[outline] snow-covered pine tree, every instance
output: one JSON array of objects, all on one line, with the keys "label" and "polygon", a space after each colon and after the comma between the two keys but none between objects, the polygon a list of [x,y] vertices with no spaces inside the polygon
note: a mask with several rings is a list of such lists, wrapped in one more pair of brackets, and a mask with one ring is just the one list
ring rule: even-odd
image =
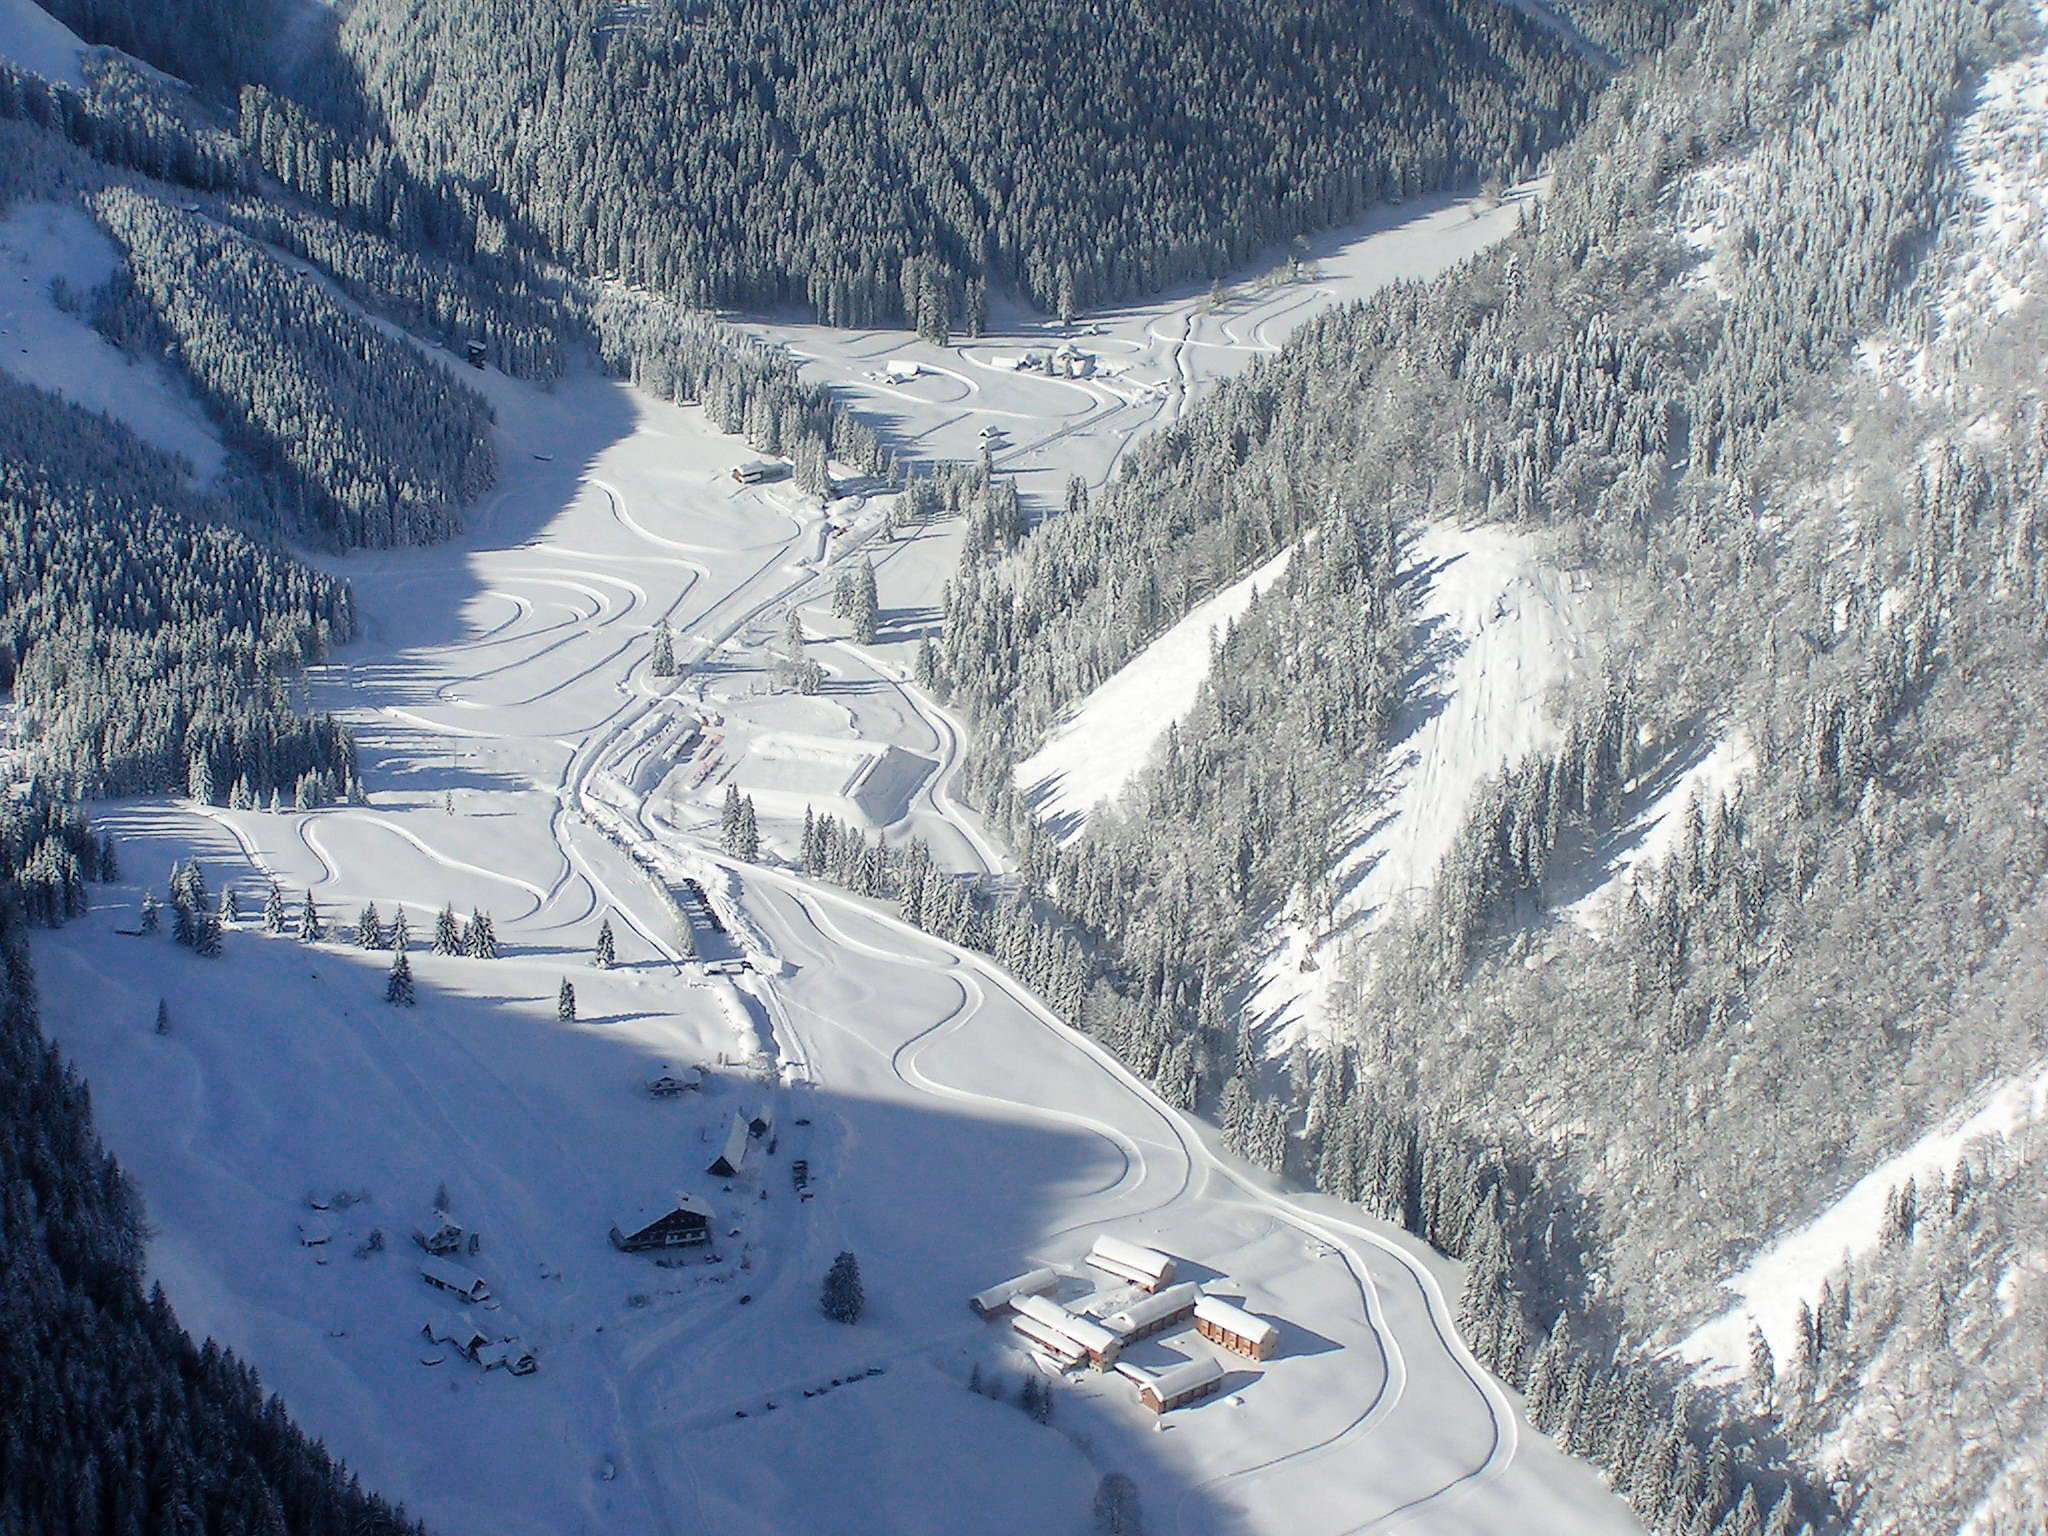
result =
[{"label": "snow-covered pine tree", "polygon": [[577,1007],[575,989],[567,977],[562,977],[558,991],[557,1002],[557,1019],[564,1022],[575,1022],[577,1018]]},{"label": "snow-covered pine tree", "polygon": [[218,906],[218,918],[223,927],[231,927],[239,922],[239,899],[234,889],[230,886],[223,888]]},{"label": "snow-covered pine tree", "polygon": [[401,952],[409,949],[410,941],[409,924],[403,902],[396,904],[394,916],[389,933],[391,947]]},{"label": "snow-covered pine tree", "polygon": [[759,858],[760,844],[754,803],[749,795],[740,798],[738,825],[734,844],[732,851],[736,857],[751,862]]},{"label": "snow-covered pine tree", "polygon": [[608,918],[602,920],[595,944],[592,964],[599,969],[610,969],[616,964],[615,942],[612,928]]},{"label": "snow-covered pine tree", "polygon": [[384,948],[385,938],[381,917],[375,904],[373,900],[364,906],[359,917],[354,937],[357,947],[366,950],[376,950]]},{"label": "snow-covered pine tree", "polygon": [[325,937],[324,923],[312,893],[308,889],[300,914],[297,936],[301,942],[314,943],[322,941]]},{"label": "snow-covered pine tree", "polygon": [[141,933],[150,934],[158,932],[161,926],[160,906],[154,892],[146,890],[141,901],[139,921]]},{"label": "snow-covered pine tree", "polygon": [[196,953],[206,958],[218,958],[222,952],[222,930],[220,920],[212,913],[198,913],[193,918],[193,935],[192,944]]},{"label": "snow-covered pine tree", "polygon": [[119,880],[119,868],[115,842],[111,832],[105,832],[102,837],[99,850],[99,866],[97,878],[104,883],[109,883]]},{"label": "snow-covered pine tree", "polygon": [[279,885],[274,878],[269,881],[266,895],[263,918],[264,931],[273,936],[282,936],[287,930],[287,917],[285,905]]},{"label": "snow-covered pine tree", "polygon": [[436,955],[451,956],[463,952],[463,939],[459,922],[451,903],[446,903],[436,919],[432,951]]},{"label": "snow-covered pine tree", "polygon": [[499,951],[490,916],[480,909],[473,908],[472,915],[464,936],[464,952],[469,958],[484,959],[497,959]]},{"label": "snow-covered pine tree", "polygon": [[665,617],[657,619],[654,631],[650,667],[651,675],[658,677],[673,677],[676,673],[672,634]]},{"label": "snow-covered pine tree", "polygon": [[857,1259],[852,1251],[842,1251],[836,1257],[826,1275],[821,1290],[821,1311],[831,1320],[850,1325],[857,1321],[864,1304],[864,1297]]},{"label": "snow-covered pine tree", "polygon": [[407,951],[402,947],[395,949],[385,992],[385,1002],[395,1006],[413,1006],[415,1002],[414,983]]}]

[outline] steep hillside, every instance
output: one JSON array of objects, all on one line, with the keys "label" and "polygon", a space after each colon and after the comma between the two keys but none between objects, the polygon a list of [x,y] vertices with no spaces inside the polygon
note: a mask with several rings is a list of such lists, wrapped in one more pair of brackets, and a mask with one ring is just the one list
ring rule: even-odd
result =
[{"label": "steep hillside", "polygon": [[[2048,1052],[2022,996],[2042,957],[2032,921],[2048,862],[2035,811],[2048,791],[2040,652],[2044,567],[2036,532],[2048,415],[2033,358],[2044,323],[2036,200],[2025,191],[2041,140],[2021,6],[1711,4],[1664,54],[1616,83],[1525,233],[1456,277],[1331,317],[1138,456],[1093,503],[961,574],[935,675],[983,732],[975,785],[997,807],[1015,805],[1010,768],[1155,633],[1256,565],[1293,546],[1288,579],[1245,611],[1196,704],[1112,814],[1061,847],[1014,811],[1040,897],[1079,924],[1109,985],[1089,1005],[1091,1027],[1168,1092],[1218,1113],[1228,1138],[1474,1257],[1467,1318],[1483,1352],[1651,1515],[1762,1529],[1711,1471],[1715,1448],[1781,1446],[1833,1493],[1798,1502],[1807,1517],[1872,1530],[1994,1529],[2023,1516],[2044,1460],[2040,1382],[2003,1334],[2047,1252],[2026,1143],[1971,1152],[1946,1197],[1894,1215],[1847,1278],[1813,1273],[1801,1341],[1693,1408],[1702,1460],[1674,1470],[1615,1429],[1625,1375],[1727,1304],[1716,1287],[1879,1165]],[[1403,765],[1472,688],[1457,662],[1500,612],[1431,623],[1421,534],[1482,520],[1519,529],[1540,580],[1598,595],[1598,664],[1559,692],[1515,702],[1527,746],[1453,803],[1447,851],[1391,916],[1373,895],[1404,833]],[[1279,934],[1339,968],[1323,1027],[1279,1072],[1265,1059],[1272,1014],[1242,1007]],[[1323,610],[1306,558],[1365,521],[1381,550]],[[1981,1373],[1939,1431],[1894,1407],[1900,1383],[1946,1369]],[[1967,1251],[1982,1279],[1939,1279]]]},{"label": "steep hillside", "polygon": [[588,272],[614,272],[695,303],[807,306],[830,324],[909,322],[929,333],[981,324],[990,283],[1007,285],[1059,313],[1237,267],[1257,248],[1340,222],[1379,200],[1525,171],[1579,117],[1597,71],[1555,33],[1490,0],[1330,0],[1278,10],[1227,0],[1187,6],[1049,0],[1026,7],[961,0],[924,8],[871,0],[810,4],[619,4],[598,0],[522,10],[472,1],[434,7],[370,0],[349,13],[340,41],[365,100],[314,102],[346,133],[380,122],[421,176],[450,174],[474,185],[498,217]]}]

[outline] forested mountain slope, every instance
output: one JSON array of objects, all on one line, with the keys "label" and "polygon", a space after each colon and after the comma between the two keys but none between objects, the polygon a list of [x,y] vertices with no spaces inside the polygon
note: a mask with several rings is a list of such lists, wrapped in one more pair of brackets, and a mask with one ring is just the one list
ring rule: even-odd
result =
[{"label": "forested mountain slope", "polygon": [[354,121],[339,100],[320,103],[346,132],[380,125],[422,177],[448,172],[486,189],[508,219],[587,272],[611,272],[697,304],[806,305],[831,324],[907,321],[928,332],[978,321],[989,283],[1007,284],[1059,312],[1239,266],[1257,247],[1336,223],[1383,199],[1527,169],[1578,118],[1597,72],[1557,36],[1492,0],[1329,0],[1278,9],[1225,0],[1194,6],[1045,0],[1030,7],[959,0],[933,7],[841,0],[826,4],[581,0],[544,8],[367,0],[348,15],[340,42],[366,99]]},{"label": "forested mountain slope", "polygon": [[[1093,502],[963,569],[926,674],[972,715],[983,742],[975,787],[1013,818],[1040,898],[1080,927],[1102,976],[1087,1021],[1171,1095],[1216,1113],[1236,1144],[1408,1223],[1474,1263],[1466,1317],[1482,1351],[1665,1529],[1763,1529],[1714,1463],[1780,1448],[1811,1478],[1797,1506],[1820,1523],[1883,1531],[2031,1529],[2048,1446],[2037,1342],[2021,1339],[2048,1249],[2032,1142],[1979,1148],[1860,1240],[1853,1274],[1813,1277],[1799,1327],[1762,1346],[1718,1403],[1676,1409],[1700,1428],[1693,1461],[1655,1455],[1631,1424],[1630,1373],[1723,1303],[1715,1285],[1889,1154],[2048,1052],[2038,1014],[2010,1004],[2038,973],[2048,764],[2043,673],[2043,255],[2038,243],[1976,248],[2031,203],[1979,210],[1986,174],[1959,154],[1985,72],[2039,43],[2021,5],[1710,3],[1663,54],[1612,86],[1530,228],[1464,273],[1329,317],[1146,450]],[[1351,952],[1329,1038],[1304,1043],[1280,1073],[1241,1002],[1283,915],[1328,934],[1346,919],[1330,870],[1371,803],[1400,693],[1432,668],[1404,552],[1421,525],[1506,521],[1612,603],[1604,676],[1556,710],[1559,747],[1498,768],[1429,885]],[[1064,847],[1033,831],[1009,773],[1069,706],[1202,597],[1291,544],[1289,572],[1221,642],[1205,693],[1113,814]],[[1755,756],[1732,794],[1681,807],[1669,854],[1608,880],[1639,816],[1719,743]],[[1940,1415],[1904,1406],[1945,1381]]]}]

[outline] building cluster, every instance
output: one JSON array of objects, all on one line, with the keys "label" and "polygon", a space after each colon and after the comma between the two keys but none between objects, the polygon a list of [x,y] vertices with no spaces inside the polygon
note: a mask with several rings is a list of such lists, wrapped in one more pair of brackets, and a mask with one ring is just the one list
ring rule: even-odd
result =
[{"label": "building cluster", "polygon": [[1140,1403],[1160,1414],[1219,1391],[1226,1375],[1224,1363],[1206,1351],[1166,1369],[1153,1370],[1121,1358],[1127,1348],[1139,1341],[1186,1328],[1219,1349],[1254,1360],[1271,1359],[1279,1338],[1274,1323],[1208,1293],[1192,1281],[1175,1282],[1175,1260],[1169,1255],[1105,1234],[1097,1237],[1086,1258],[1086,1265],[1135,1289],[1135,1296],[1100,1316],[1076,1310],[1054,1299],[1062,1277],[1053,1267],[1036,1268],[970,1297],[970,1307],[983,1318],[1007,1317],[1011,1327],[1032,1349],[1066,1369],[1114,1370],[1134,1383]]}]

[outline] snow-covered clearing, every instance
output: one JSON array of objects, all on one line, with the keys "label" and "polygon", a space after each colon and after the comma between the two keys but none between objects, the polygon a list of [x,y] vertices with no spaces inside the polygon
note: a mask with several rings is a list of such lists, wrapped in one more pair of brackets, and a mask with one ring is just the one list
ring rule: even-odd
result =
[{"label": "snow-covered clearing", "polygon": [[1277,1049],[1321,1025],[1334,972],[1326,950],[1367,936],[1400,905],[1425,895],[1480,783],[1523,755],[1553,746],[1562,736],[1557,706],[1562,691],[1591,677],[1598,658],[1589,597],[1543,560],[1535,537],[1499,526],[1466,529],[1431,525],[1416,536],[1407,579],[1416,584],[1417,671],[1397,721],[1385,781],[1359,813],[1332,877],[1339,889],[1332,934],[1312,935],[1298,924],[1284,925],[1251,1001]]},{"label": "snow-covered clearing", "polygon": [[1980,1138],[2009,1137],[2040,1123],[2048,1114],[2048,1064],[2038,1064],[1986,1093],[1970,1108],[1931,1130],[1911,1147],[1875,1167],[1810,1222],[1774,1240],[1724,1286],[1738,1298],[1728,1311],[1698,1328],[1676,1347],[1677,1357],[1706,1366],[1712,1372],[1738,1375],[1747,1369],[1750,1329],[1760,1329],[1780,1362],[1797,1358],[1797,1318],[1800,1305],[1816,1303],[1822,1282],[1848,1257],[1870,1252],[1883,1237],[1888,1197],[1910,1179],[1944,1185],[1967,1147]]},{"label": "snow-covered clearing", "polygon": [[131,361],[95,331],[87,319],[58,306],[51,284],[62,281],[78,303],[113,273],[120,259],[115,244],[78,205],[45,202],[17,205],[0,216],[0,365],[23,381],[120,420],[154,446],[185,456],[205,479],[211,479],[224,460],[219,435],[188,386],[155,360]]},{"label": "snow-covered clearing", "polygon": [[0,57],[52,81],[78,88],[84,87],[83,58],[85,46],[77,36],[31,0],[0,0]]},{"label": "snow-covered clearing", "polygon": [[[242,1351],[314,1435],[443,1533],[1081,1529],[1103,1472],[1133,1476],[1157,1531],[1634,1532],[1595,1474],[1535,1437],[1454,1335],[1446,1265],[1328,1201],[1283,1198],[982,957],[954,950],[784,865],[810,797],[894,838],[923,836],[952,868],[993,868],[1001,859],[954,792],[961,730],[904,682],[958,548],[957,526],[871,542],[883,603],[878,643],[855,646],[830,612],[835,524],[873,535],[886,503],[855,494],[826,506],[783,485],[738,486],[728,470],[750,453],[685,410],[585,377],[544,391],[468,373],[499,409],[502,482],[453,545],[331,560],[353,583],[366,634],[325,668],[312,691],[356,729],[369,804],[281,815],[135,803],[108,808],[130,883],[104,890],[91,917],[38,940],[48,1028],[91,1079],[101,1131],[149,1200],[152,1269],[188,1321]],[[1074,1300],[1092,1293],[1080,1257],[1103,1229],[1172,1250],[1191,1277],[1280,1325],[1272,1361],[1229,1360],[1224,1394],[1155,1421],[1120,1379],[1083,1373],[1057,1381],[1049,1428],[1011,1406],[1033,1360],[1004,1325],[976,1320],[966,1296],[1038,1262],[1060,1266]],[[471,1316],[537,1350],[535,1375],[486,1372],[421,1334],[461,1308],[421,1281],[410,1236],[443,1182],[497,1305]],[[262,935],[250,919],[271,873],[340,929],[369,901],[409,918],[419,1006],[385,1004],[388,954]],[[213,962],[131,929],[143,887],[190,854],[246,914]],[[681,1189],[710,1202],[712,1262],[616,1252],[609,1225]],[[490,962],[424,952],[442,904],[490,914],[503,954]],[[730,784],[755,795],[768,857],[742,867],[717,854],[719,806]],[[869,1305],[851,1329],[818,1315],[819,1279],[842,1248],[858,1253]],[[732,1178],[707,1173],[736,1109],[774,1115]],[[792,611],[826,683],[809,698],[778,686]],[[708,1085],[666,1101],[649,1096],[649,1073],[707,1065]],[[1212,1349],[1185,1331],[1145,1341],[1134,1356],[1155,1365]],[[681,676],[649,675],[655,620],[672,627]],[[1450,590],[1459,561],[1430,545],[1424,579]],[[617,968],[588,964],[602,920],[615,932]],[[554,1016],[562,979],[576,988],[577,1021]],[[976,1366],[1012,1403],[967,1391]],[[703,961],[684,959],[678,902]]]},{"label": "snow-covered clearing", "polygon": [[1284,572],[1292,550],[1284,550],[1266,564],[1207,599],[1093,692],[1037,752],[1016,767],[1015,777],[1041,819],[1066,824],[1069,837],[1080,835],[1093,808],[1117,796],[1142,768],[1158,740],[1193,707],[1208,671],[1214,642]]}]

